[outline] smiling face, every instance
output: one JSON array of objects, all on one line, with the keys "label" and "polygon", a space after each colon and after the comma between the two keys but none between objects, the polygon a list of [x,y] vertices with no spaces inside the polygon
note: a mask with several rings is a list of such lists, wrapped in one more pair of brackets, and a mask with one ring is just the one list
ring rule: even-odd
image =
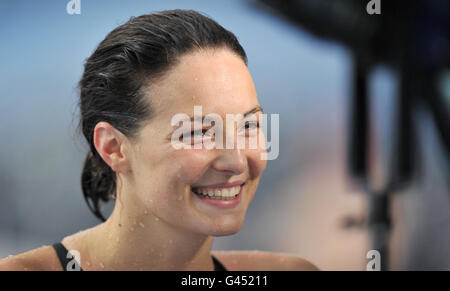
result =
[{"label": "smiling face", "polygon": [[[171,142],[171,135],[176,128],[170,125],[174,114],[183,113],[193,117],[194,106],[202,106],[202,114],[216,113],[224,119],[224,142],[233,134],[236,143],[236,135],[243,134],[247,137],[253,134],[262,134],[262,130],[247,125],[253,119],[259,120],[261,112],[256,109],[259,105],[255,88],[247,67],[240,57],[224,48],[196,51],[180,57],[179,62],[162,78],[154,82],[146,94],[154,116],[143,125],[136,138],[130,143],[129,168],[132,182],[136,209],[126,211],[148,212],[169,225],[200,234],[218,236],[236,233],[242,226],[247,209],[256,191],[262,173],[266,166],[266,161],[259,156],[265,151],[264,145],[259,145],[257,149],[217,149],[207,149],[203,146],[199,149],[175,149]],[[226,114],[244,114],[253,110],[251,114],[237,124],[233,130],[226,128]],[[205,198],[193,192],[218,195],[231,197]],[[235,194],[240,191],[236,198],[231,199]]]}]

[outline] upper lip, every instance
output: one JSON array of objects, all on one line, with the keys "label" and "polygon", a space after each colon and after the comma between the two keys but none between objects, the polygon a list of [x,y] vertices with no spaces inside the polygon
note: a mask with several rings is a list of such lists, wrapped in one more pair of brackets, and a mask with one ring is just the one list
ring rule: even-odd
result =
[{"label": "upper lip", "polygon": [[240,185],[244,184],[244,181],[238,180],[239,181],[232,182],[222,183],[206,185],[192,186],[193,189],[199,189],[206,188],[210,189],[219,188],[228,188],[238,186],[242,186]]}]

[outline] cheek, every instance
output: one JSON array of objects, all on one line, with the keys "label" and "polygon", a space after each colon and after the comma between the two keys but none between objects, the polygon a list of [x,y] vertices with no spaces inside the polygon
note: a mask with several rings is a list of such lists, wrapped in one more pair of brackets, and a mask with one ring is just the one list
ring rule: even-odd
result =
[{"label": "cheek", "polygon": [[177,165],[175,178],[178,180],[178,183],[187,184],[192,184],[198,181],[204,174],[207,170],[210,164],[213,159],[212,153],[206,150],[194,150],[180,150],[174,153],[174,159]]},{"label": "cheek", "polygon": [[[167,205],[167,209],[176,209],[180,210],[176,216],[181,220],[183,219],[184,211],[182,211],[185,206],[187,195],[190,195],[189,186],[197,182],[204,174],[208,170],[210,163],[213,158],[212,154],[205,150],[178,150],[171,153],[170,156],[167,156],[165,166],[160,168],[161,179],[159,185],[163,188],[164,195],[159,195],[158,198],[160,205]],[[168,186],[162,185],[163,183]]]},{"label": "cheek", "polygon": [[251,179],[256,179],[260,178],[260,177],[264,171],[267,165],[267,160],[262,158],[265,156],[266,152],[263,148],[258,150],[252,150],[247,154],[249,166],[249,174]]}]

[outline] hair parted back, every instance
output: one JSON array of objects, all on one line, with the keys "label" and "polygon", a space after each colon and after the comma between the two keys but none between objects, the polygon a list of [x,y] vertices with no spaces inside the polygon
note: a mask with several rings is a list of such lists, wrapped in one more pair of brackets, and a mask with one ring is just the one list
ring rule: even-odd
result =
[{"label": "hair parted back", "polygon": [[247,56],[234,34],[224,28],[212,19],[193,10],[182,10],[178,9],[164,11],[133,17],[129,21],[110,32],[84,64],[84,71],[79,83],[80,95],[79,105],[80,109],[80,121],[79,126],[89,145],[90,151],[85,159],[81,177],[81,184],[84,197],[91,211],[101,220],[106,221],[100,210],[100,202],[116,198],[116,176],[110,167],[105,163],[96,150],[93,141],[94,128],[98,122],[103,121],[107,122],[126,136],[131,139],[137,132],[144,121],[151,117],[152,110],[148,101],[144,97],[143,89],[147,86],[151,86],[151,82],[165,73],[174,66],[182,55],[200,49],[225,47],[240,56],[247,65]]}]

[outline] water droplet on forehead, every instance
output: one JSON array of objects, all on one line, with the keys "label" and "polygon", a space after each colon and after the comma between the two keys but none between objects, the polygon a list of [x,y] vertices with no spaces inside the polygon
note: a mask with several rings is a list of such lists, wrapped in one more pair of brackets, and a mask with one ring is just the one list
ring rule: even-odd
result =
[{"label": "water droplet on forehead", "polygon": [[145,226],[141,221],[139,224],[143,229]]},{"label": "water droplet on forehead", "polygon": [[157,217],[155,217],[155,221],[159,221],[159,218]]}]

